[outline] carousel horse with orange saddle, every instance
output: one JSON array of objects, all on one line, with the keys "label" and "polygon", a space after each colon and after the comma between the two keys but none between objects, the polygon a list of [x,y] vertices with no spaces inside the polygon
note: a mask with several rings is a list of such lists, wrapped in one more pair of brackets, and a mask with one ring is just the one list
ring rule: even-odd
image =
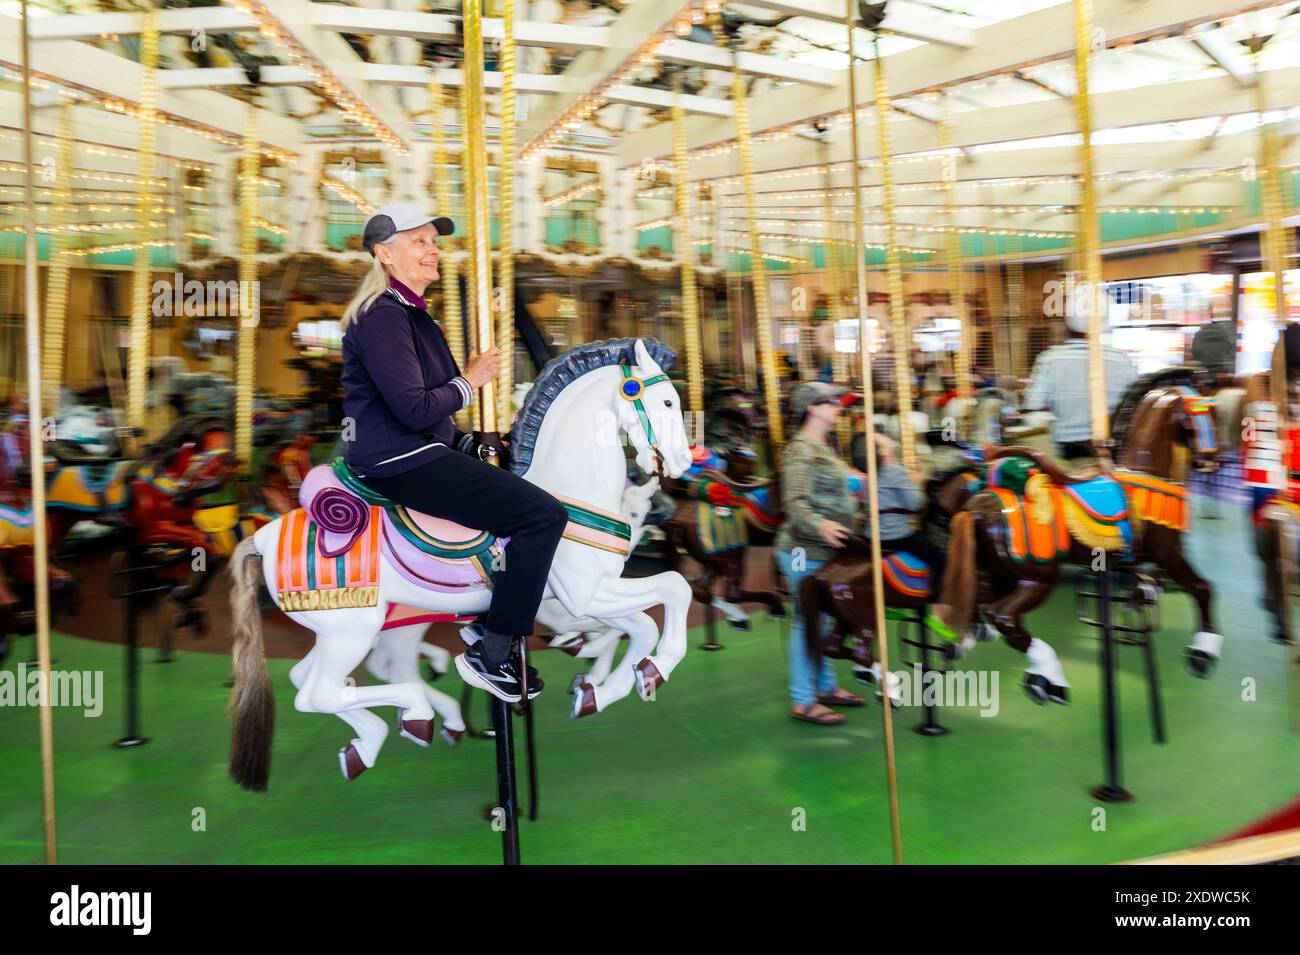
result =
[{"label": "carousel horse with orange saddle", "polygon": [[[220,553],[219,535],[235,532],[250,533],[254,526],[229,525],[206,512],[199,499],[220,489],[238,469],[226,425],[217,419],[195,418],[181,421],[146,450],[138,462],[92,455],[71,442],[55,440],[45,444],[51,463],[46,467],[47,551],[55,556],[74,525],[83,520],[134,528],[137,543],[147,547],[167,564],[167,575],[177,583],[169,595],[179,608],[173,624],[203,629],[204,616],[196,604],[211,576],[189,569],[196,550]],[[28,473],[23,469],[9,469],[0,491],[0,562],[11,585],[0,584],[0,605],[7,606],[8,624],[22,634],[34,623],[34,609],[29,605],[34,579],[32,552],[34,537]],[[67,572],[50,565],[52,605],[66,607],[75,603],[76,579]],[[10,432],[12,446],[27,448],[25,428]]]},{"label": "carousel horse with orange saddle", "polygon": [[[750,546],[770,546],[782,520],[779,476],[761,479],[752,476],[757,457],[749,447],[734,448],[724,460],[705,447],[692,447],[693,467],[679,484],[685,494],[672,517],[663,522],[665,554],[670,569],[678,569],[683,552],[701,566],[701,573],[691,583],[694,600],[722,611],[734,629],[750,630],[749,616],[738,605],[745,601],[765,604],[773,616],[784,616],[784,597],[778,592],[749,590],[744,587],[745,554]],[[724,582],[724,594],[718,597],[713,590],[718,579]]]},{"label": "carousel horse with orange saddle", "polygon": [[[1197,600],[1201,627],[1184,654],[1192,674],[1205,677],[1221,654],[1222,640],[1212,618],[1210,585],[1188,563],[1182,549],[1182,534],[1190,529],[1191,511],[1186,482],[1190,466],[1214,467],[1217,453],[1212,401],[1194,390],[1195,370],[1177,367],[1140,378],[1124,397],[1115,415],[1116,465],[1108,474],[1095,470],[1067,475],[1053,460],[1032,449],[1012,447],[991,451],[987,465],[962,469],[931,485],[932,512],[952,514],[942,603],[952,607],[951,628],[969,648],[980,616],[1029,659],[1025,688],[1035,702],[1068,703],[1068,681],[1054,649],[1026,627],[1023,616],[1042,604],[1057,584],[1062,565],[1093,566],[1100,550],[1122,568],[1153,563]],[[869,647],[873,636],[869,560],[858,553],[839,554],[808,579],[820,581],[820,608],[836,617],[839,639],[851,634],[858,647]],[[909,555],[893,555],[882,569],[889,607],[920,607],[932,601],[920,563]],[[1138,591],[1152,603],[1158,594],[1148,579]]]}]

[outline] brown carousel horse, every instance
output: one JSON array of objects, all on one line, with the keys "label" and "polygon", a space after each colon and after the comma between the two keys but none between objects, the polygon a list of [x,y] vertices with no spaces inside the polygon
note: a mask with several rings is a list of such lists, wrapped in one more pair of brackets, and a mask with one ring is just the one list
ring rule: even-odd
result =
[{"label": "brown carousel horse", "polygon": [[[1068,702],[1068,683],[1054,649],[1027,629],[1022,617],[1045,601],[1058,582],[1062,564],[1093,565],[1098,549],[1114,553],[1117,562],[1133,566],[1150,561],[1195,597],[1200,614],[1200,629],[1185,655],[1193,674],[1205,677],[1220,654],[1222,640],[1212,621],[1210,585],[1189,565],[1182,551],[1182,537],[1191,517],[1185,485],[1190,458],[1205,466],[1213,465],[1216,448],[1210,402],[1191,388],[1193,370],[1179,367],[1139,379],[1121,403],[1115,419],[1119,464],[1111,477],[1093,473],[1067,474],[1037,450],[1011,447],[994,451],[983,469],[963,468],[931,485],[931,515],[953,514],[942,601],[953,608],[952,628],[969,647],[977,611],[1029,659],[1025,688],[1036,702]],[[869,667],[874,624],[869,558],[858,548],[838,555],[805,580],[800,594],[811,623],[820,611],[832,614],[837,623],[830,649]],[[907,561],[895,555],[882,570],[888,589],[886,606],[921,610],[931,598],[920,567],[909,577]],[[1139,588],[1147,600],[1155,600],[1154,587]],[[854,639],[853,650],[843,652],[844,636]]]},{"label": "brown carousel horse", "polygon": [[[701,568],[700,575],[690,581],[694,600],[722,611],[734,629],[750,630],[748,615],[738,606],[744,601],[765,604],[773,616],[784,616],[784,596],[778,592],[749,590],[744,587],[745,554],[750,546],[770,546],[782,521],[779,475],[762,480],[753,476],[757,457],[749,446],[740,446],[726,452],[724,473],[718,457],[702,447],[693,449],[697,462],[678,484],[680,501],[674,514],[661,525],[668,568],[677,571],[683,553],[690,556]],[[725,585],[722,597],[714,594],[714,584],[721,579]]]},{"label": "brown carousel horse", "polygon": [[[178,583],[170,595],[178,605],[177,625],[202,627],[202,615],[194,605],[209,580],[208,574],[186,581],[194,548],[211,549],[212,537],[193,524],[200,498],[221,488],[237,468],[225,424],[212,418],[184,419],[150,446],[137,463],[95,455],[70,442],[55,440],[46,445],[52,461],[46,477],[47,541],[49,554],[56,556],[72,527],[83,520],[134,528],[137,543],[168,559],[168,575]],[[35,615],[31,599],[34,587],[33,537],[28,473],[24,468],[9,468],[0,489],[0,632],[31,633]],[[70,573],[50,565],[52,607],[68,609],[75,604],[76,580]],[[23,425],[8,432],[15,449],[27,447]]]},{"label": "brown carousel horse", "polygon": [[[1211,400],[1193,389],[1194,369],[1178,368],[1147,375],[1134,384],[1115,415],[1117,464],[1111,473],[1068,474],[1039,452],[1016,448],[1002,448],[989,465],[982,484],[952,521],[944,599],[953,609],[953,629],[962,633],[980,608],[985,619],[1030,661],[1024,687],[1037,702],[1068,702],[1068,682],[1054,650],[1026,627],[1023,616],[1042,604],[1057,585],[1062,565],[1093,566],[1103,550],[1122,568],[1151,563],[1193,596],[1199,611],[1199,629],[1183,655],[1194,676],[1206,677],[1221,654],[1223,638],[1213,623],[1211,585],[1192,568],[1183,553],[1182,536],[1190,528],[1191,511],[1186,482],[1191,464],[1208,469],[1216,465],[1217,448]],[[1157,599],[1154,586],[1140,588],[1149,603]]]}]

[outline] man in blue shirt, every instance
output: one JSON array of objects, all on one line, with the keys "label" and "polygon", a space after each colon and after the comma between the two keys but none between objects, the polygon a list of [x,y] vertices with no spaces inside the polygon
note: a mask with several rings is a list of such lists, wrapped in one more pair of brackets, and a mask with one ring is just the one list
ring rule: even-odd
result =
[{"label": "man in blue shirt", "polygon": [[[1089,383],[1089,350],[1087,338],[1087,316],[1072,310],[1065,318],[1069,332],[1066,343],[1047,349],[1037,357],[1031,375],[1031,383],[1025,398],[1025,410],[1049,410],[1055,417],[1051,432],[1064,460],[1095,457],[1097,452],[1091,444],[1092,432]],[[1122,351],[1103,344],[1104,374],[1108,409],[1113,412],[1123,395],[1138,376],[1137,370],[1130,358]]]}]

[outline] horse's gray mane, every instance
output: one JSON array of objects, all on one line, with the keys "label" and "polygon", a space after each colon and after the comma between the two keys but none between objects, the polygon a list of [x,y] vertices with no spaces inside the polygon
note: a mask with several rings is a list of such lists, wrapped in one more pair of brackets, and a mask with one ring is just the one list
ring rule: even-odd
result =
[{"label": "horse's gray mane", "polygon": [[578,346],[550,360],[543,369],[525,398],[513,427],[510,454],[512,472],[522,475],[530,466],[544,415],[554,400],[567,385],[589,372],[604,367],[621,364],[635,365],[635,343],[641,340],[650,355],[665,373],[674,364],[676,356],[673,350],[658,340],[650,338],[623,338],[598,341]]}]

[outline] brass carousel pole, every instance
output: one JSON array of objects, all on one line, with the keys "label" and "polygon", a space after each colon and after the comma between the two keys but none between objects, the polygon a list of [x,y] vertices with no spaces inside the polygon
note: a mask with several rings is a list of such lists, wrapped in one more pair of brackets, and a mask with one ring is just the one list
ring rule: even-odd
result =
[{"label": "brass carousel pole", "polygon": [[[478,316],[473,255],[473,240],[474,214],[471,189],[474,178],[469,132],[469,118],[471,114],[466,83],[462,82],[459,92],[458,102],[461,124],[461,145],[462,201],[465,213],[462,243],[468,254],[465,261],[465,285],[464,310],[466,327],[471,340],[465,344],[466,353],[478,350]],[[472,430],[482,430],[481,400],[477,400],[467,413]]]},{"label": "brass carousel pole", "polygon": [[32,96],[29,43],[29,3],[23,0],[21,45],[23,101],[25,223],[24,267],[25,271],[25,324],[28,388],[28,427],[29,431],[34,574],[35,580],[36,638],[39,671],[44,691],[40,696],[39,722],[40,734],[45,862],[51,865],[57,863],[53,732],[50,690],[51,668],[48,561],[45,489],[45,455],[43,439],[36,213],[34,177]]},{"label": "brass carousel pole", "polygon": [[[772,464],[776,463],[784,442],[783,425],[780,412],[780,385],[774,349],[767,278],[762,253],[754,178],[753,161],[745,81],[733,51],[732,66],[733,76],[732,93],[741,163],[750,244],[756,335],[763,383]],[[719,33],[715,20],[715,36]]]},{"label": "brass carousel pole", "polygon": [[973,338],[966,307],[965,271],[962,261],[961,237],[958,231],[955,194],[956,182],[955,158],[950,155],[952,148],[952,132],[948,95],[944,93],[940,132],[941,148],[945,151],[942,180],[945,203],[945,219],[948,230],[946,243],[949,292],[953,318],[960,323],[959,345],[956,355],[956,391],[961,398],[969,398],[972,394],[972,374]]},{"label": "brass carousel pole", "polygon": [[133,434],[131,441],[147,440],[147,405],[148,373],[151,353],[150,272],[150,223],[154,210],[152,191],[155,157],[157,77],[159,36],[156,7],[150,0],[146,3],[140,45],[141,83],[137,113],[139,128],[138,147],[137,235],[140,245],[136,252],[133,271],[130,349],[128,354],[127,423]]},{"label": "brass carousel pole", "polygon": [[[1261,208],[1264,220],[1261,248],[1261,263],[1264,270],[1272,273],[1275,299],[1276,322],[1280,335],[1288,323],[1284,287],[1284,275],[1288,241],[1288,233],[1283,224],[1283,193],[1278,139],[1275,125],[1265,121],[1267,99],[1263,78],[1258,69],[1258,57],[1262,47],[1262,43],[1253,53],[1256,59],[1255,78],[1256,107],[1259,117],[1260,144],[1262,175],[1260,182]],[[1271,375],[1272,398],[1277,405],[1279,429],[1284,428],[1289,418],[1289,400],[1285,370]]]},{"label": "brass carousel pole", "polygon": [[672,111],[674,162],[673,182],[675,223],[674,228],[674,245],[678,255],[681,273],[683,326],[687,366],[688,396],[691,410],[699,415],[704,412],[702,350],[698,296],[694,261],[695,254],[689,195],[689,181],[684,124],[684,110],[681,104],[680,78],[674,73],[673,83],[674,95]]},{"label": "brass carousel pole", "polygon": [[[832,364],[832,376],[835,381],[848,386],[851,376],[849,355],[836,349],[835,334],[843,315],[840,267],[841,249],[835,221],[832,189],[833,179],[829,166],[829,136],[824,141],[823,155],[827,162],[824,180],[825,187],[823,209],[825,223],[824,272],[828,305],[826,319],[831,324]],[[852,434],[852,416],[842,415],[837,428],[842,448],[847,451],[851,446]]]},{"label": "brass carousel pole", "polygon": [[1074,0],[1076,93],[1075,104],[1081,138],[1080,153],[1080,170],[1082,194],[1079,212],[1079,242],[1081,263],[1086,292],[1085,299],[1089,321],[1088,330],[1090,408],[1093,441],[1100,452],[1110,437],[1104,373],[1104,355],[1101,341],[1103,316],[1097,306],[1102,275],[1094,174],[1094,155],[1091,140],[1092,127],[1089,92],[1089,64],[1092,36],[1092,0]]},{"label": "brass carousel pole", "polygon": [[[501,427],[508,427],[511,420],[511,403],[513,388],[514,330],[514,255],[515,244],[514,193],[516,122],[515,68],[515,0],[504,0],[502,13],[503,35],[498,65],[502,77],[501,98],[501,119],[498,167],[499,171],[498,188],[499,194],[498,217],[499,246],[497,295],[493,298],[499,308],[496,339],[502,350],[501,372],[496,385],[498,397],[497,419]],[[483,176],[486,184],[486,164]]]},{"label": "brass carousel pole", "polygon": [[[903,863],[896,761],[889,689],[889,644],[885,609],[876,460],[876,439],[874,423],[874,388],[871,371],[870,338],[867,313],[868,305],[867,275],[863,244],[864,225],[861,199],[856,71],[854,0],[847,0],[849,110],[850,114],[852,205],[854,212],[853,246],[856,272],[860,354],[862,365],[868,495],[872,577],[875,608],[875,625],[885,703],[881,708],[886,762],[893,856],[895,864]],[[886,179],[887,210],[892,214],[889,179]],[[895,254],[892,226],[890,232],[891,256]],[[882,153],[882,162],[888,170],[888,154]]]},{"label": "brass carousel pole", "polygon": [[[1280,164],[1280,151],[1275,124],[1266,122],[1267,96],[1257,62],[1264,43],[1256,41],[1251,49],[1255,62],[1255,88],[1259,123],[1262,176],[1260,187],[1264,228],[1261,238],[1261,265],[1264,270],[1272,273],[1279,341],[1270,375],[1271,396],[1277,410],[1277,433],[1282,436],[1284,461],[1289,460],[1291,448],[1286,447],[1290,415],[1290,389],[1282,335],[1288,323],[1285,296],[1285,266],[1289,234],[1283,223],[1283,195]],[[1285,634],[1291,634],[1290,601],[1296,582],[1296,522],[1287,511],[1274,518],[1283,557],[1278,598],[1278,610]],[[1300,728],[1300,654],[1291,645],[1288,672],[1290,721],[1293,729]]]},{"label": "brass carousel pole", "polygon": [[67,252],[71,238],[62,230],[70,224],[71,184],[74,156],[72,133],[72,105],[65,99],[59,104],[58,113],[54,189],[53,220],[58,230],[52,237],[50,262],[47,281],[43,367],[43,386],[46,402],[51,412],[57,412],[60,404],[59,390],[62,378],[64,359],[65,325],[69,290],[70,258]]},{"label": "brass carousel pole", "polygon": [[[1080,170],[1082,193],[1079,211],[1079,243],[1085,291],[1084,299],[1088,323],[1090,409],[1093,441],[1104,472],[1110,468],[1108,410],[1102,342],[1103,314],[1100,306],[1101,260],[1094,174],[1089,84],[1089,63],[1092,51],[1092,0],[1074,0],[1076,94],[1075,101],[1080,131]],[[1097,575],[1097,604],[1100,616],[1103,713],[1103,738],[1106,781],[1091,790],[1094,797],[1107,802],[1123,802],[1133,799],[1132,794],[1122,786],[1118,708],[1116,648],[1119,640],[1112,623],[1112,580],[1109,563],[1103,563]]]},{"label": "brass carousel pole", "polygon": [[[477,351],[486,353],[494,344],[490,219],[490,203],[487,181],[483,71],[482,0],[463,0],[464,46],[464,146],[469,175],[465,187],[470,257],[470,293],[474,309]],[[488,381],[480,390],[478,405],[480,428],[485,431],[497,431],[497,411],[495,381]]]},{"label": "brass carousel pole", "polygon": [[[448,240],[444,248],[444,254],[439,263],[443,295],[443,330],[457,366],[463,368],[465,364],[465,346],[458,267],[451,254],[452,240]],[[447,167],[443,88],[437,77],[436,67],[432,67],[429,90],[434,147],[434,182],[437,211],[439,215],[450,215],[453,207],[449,171]],[[456,413],[458,421],[463,427],[468,423],[464,411]]]},{"label": "brass carousel pole", "polygon": [[250,97],[246,112],[240,170],[240,212],[241,220],[239,274],[239,309],[240,317],[237,341],[237,362],[235,444],[236,454],[241,463],[241,474],[247,476],[251,471],[253,440],[253,395],[256,377],[256,349],[260,307],[258,288],[257,233],[255,222],[258,212],[260,165],[260,155],[257,111],[254,100]]},{"label": "brass carousel pole", "polygon": [[1010,256],[1007,263],[1007,282],[1005,315],[1008,356],[1007,366],[1012,377],[1018,379],[1024,377],[1024,327],[1022,323],[1024,307],[1024,277],[1023,244],[1020,235],[1008,235],[1006,245]]},{"label": "brass carousel pole", "polygon": [[914,432],[911,425],[913,401],[910,342],[904,299],[903,283],[895,217],[891,137],[888,126],[891,110],[883,61],[880,56],[878,35],[874,40],[874,57],[873,61],[883,200],[887,237],[886,255],[890,317],[890,336],[893,343],[895,375],[895,388],[898,410],[901,462],[910,473],[915,473],[918,466]]}]

